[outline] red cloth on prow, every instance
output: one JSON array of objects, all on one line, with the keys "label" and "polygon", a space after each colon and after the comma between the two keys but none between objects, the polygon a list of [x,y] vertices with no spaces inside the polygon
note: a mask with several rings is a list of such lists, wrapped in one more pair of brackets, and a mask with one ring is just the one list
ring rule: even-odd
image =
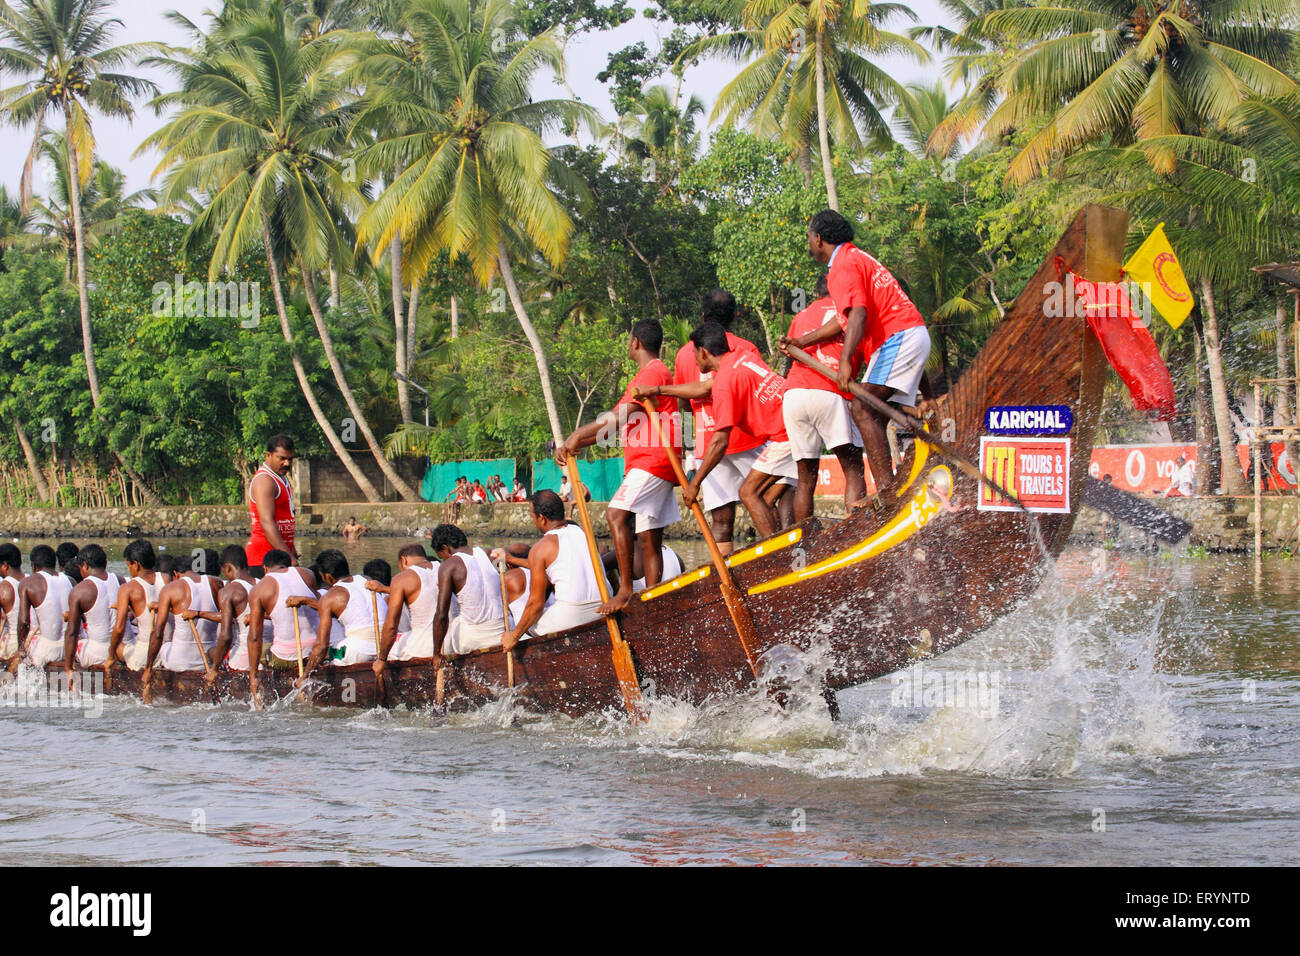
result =
[{"label": "red cloth on prow", "polygon": [[1155,414],[1159,421],[1170,421],[1175,417],[1176,404],[1173,380],[1148,329],[1143,325],[1141,316],[1135,313],[1123,283],[1089,282],[1071,272],[1075,293],[1090,326],[1100,342],[1107,359],[1128,388],[1136,410]]}]

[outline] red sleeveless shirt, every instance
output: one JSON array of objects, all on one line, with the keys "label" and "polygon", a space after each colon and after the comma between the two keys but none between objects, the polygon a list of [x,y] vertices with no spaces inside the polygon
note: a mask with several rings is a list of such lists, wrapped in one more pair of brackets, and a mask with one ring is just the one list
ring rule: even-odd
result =
[{"label": "red sleeveless shirt", "polygon": [[[276,485],[273,518],[277,530],[287,546],[293,548],[296,524],[291,489],[287,482],[263,463],[254,475],[254,479],[262,474],[270,475]],[[250,538],[246,546],[247,563],[251,567],[262,566],[265,555],[272,547],[265,535],[260,522],[257,505],[252,496],[252,481],[250,481],[247,495],[251,520]]]}]

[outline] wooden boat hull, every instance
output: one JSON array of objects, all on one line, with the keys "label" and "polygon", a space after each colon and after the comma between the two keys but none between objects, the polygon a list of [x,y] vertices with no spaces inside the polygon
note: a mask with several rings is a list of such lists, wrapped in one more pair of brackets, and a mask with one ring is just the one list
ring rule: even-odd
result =
[{"label": "wooden boat hull", "polygon": [[[1118,281],[1128,220],[1126,212],[1093,205],[1081,210],[942,405],[942,438],[969,460],[978,461],[986,411],[990,406],[1066,405],[1073,414],[1068,514],[977,511],[978,483],[925,446],[912,457],[912,480],[881,515],[858,514],[826,529],[814,519],[731,557],[732,575],[747,600],[760,640],[756,658],[780,645],[828,650],[832,663],[823,679],[830,690],[850,687],[951,649],[982,631],[1033,591],[1069,536],[1083,493],[1107,366],[1099,344],[1082,317],[1050,317],[1045,306],[1060,261],[1086,280]],[[643,686],[650,693],[694,702],[749,687],[755,680],[726,609],[715,574],[706,565],[641,595],[622,613],[621,624]],[[606,627],[599,622],[522,643],[515,651],[516,694],[529,708],[575,715],[623,707]],[[438,706],[437,676],[429,660],[393,663],[382,694],[369,664],[324,669],[315,678],[311,699],[322,706]],[[473,706],[501,694],[507,683],[505,657],[498,651],[483,651],[445,662],[442,707]],[[211,700],[201,672],[162,675],[154,697],[179,702]],[[247,675],[221,674],[216,687],[218,697],[239,700],[248,696]],[[294,672],[278,672],[263,679],[270,697],[291,694]],[[110,681],[110,692],[139,693],[139,676],[124,671]],[[926,488],[930,481],[951,491],[947,506]]]}]

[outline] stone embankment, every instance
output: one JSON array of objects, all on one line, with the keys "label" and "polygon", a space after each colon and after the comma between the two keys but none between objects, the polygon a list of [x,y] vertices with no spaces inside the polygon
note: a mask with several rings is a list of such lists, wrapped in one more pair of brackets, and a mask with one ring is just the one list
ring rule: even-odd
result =
[{"label": "stone embankment", "polygon": [[[242,506],[180,506],[155,508],[68,509],[64,508],[0,509],[0,538],[85,540],[94,538],[167,537],[246,539],[248,531],[248,510]],[[536,534],[526,502],[452,506],[428,503],[347,503],[307,505],[299,514],[299,533],[305,536],[332,536],[352,517],[369,527],[371,535],[405,537],[444,521],[453,521],[473,536],[528,538]],[[1208,497],[1204,498],[1155,500],[1156,505],[1191,522],[1194,528],[1188,543],[1214,550],[1249,550],[1253,548],[1253,498]],[[1263,518],[1265,548],[1298,547],[1297,532],[1300,525],[1300,497],[1271,496],[1264,499]],[[1101,536],[1101,513],[1084,506],[1075,525],[1074,539],[1082,544],[1096,544]],[[666,537],[680,539],[697,538],[700,532],[684,507],[684,520],[666,530]],[[1141,547],[1149,539],[1139,531],[1120,525],[1116,542],[1119,547]],[[817,515],[833,520],[844,517],[841,499],[818,499]],[[736,519],[740,541],[749,536],[751,526],[742,508]],[[606,534],[603,505],[590,509],[599,534]]]}]

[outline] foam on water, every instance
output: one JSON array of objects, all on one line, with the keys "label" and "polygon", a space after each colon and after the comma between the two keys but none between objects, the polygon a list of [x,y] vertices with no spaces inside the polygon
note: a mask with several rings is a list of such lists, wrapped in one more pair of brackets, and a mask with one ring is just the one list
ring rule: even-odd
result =
[{"label": "foam on water", "polygon": [[1199,735],[1194,719],[1183,711],[1171,683],[1159,672],[1158,649],[1167,600],[1151,603],[1149,591],[1116,586],[1115,574],[1103,566],[1083,580],[1064,580],[1053,572],[1030,601],[967,646],[839,695],[844,719],[835,722],[820,691],[823,675],[836,664],[825,646],[802,653],[784,646],[777,666],[764,675],[789,685],[789,705],[783,709],[771,697],[765,682],[749,692],[694,704],[667,696],[651,697],[648,723],[633,728],[619,714],[609,713],[578,719],[529,715],[507,699],[448,721],[459,728],[515,726],[533,734],[578,737],[591,746],[629,747],[682,760],[732,761],[830,777],[865,777],[950,772],[1013,778],[1072,776],[1085,765],[1101,770],[1116,761],[1151,763],[1194,751]]}]

